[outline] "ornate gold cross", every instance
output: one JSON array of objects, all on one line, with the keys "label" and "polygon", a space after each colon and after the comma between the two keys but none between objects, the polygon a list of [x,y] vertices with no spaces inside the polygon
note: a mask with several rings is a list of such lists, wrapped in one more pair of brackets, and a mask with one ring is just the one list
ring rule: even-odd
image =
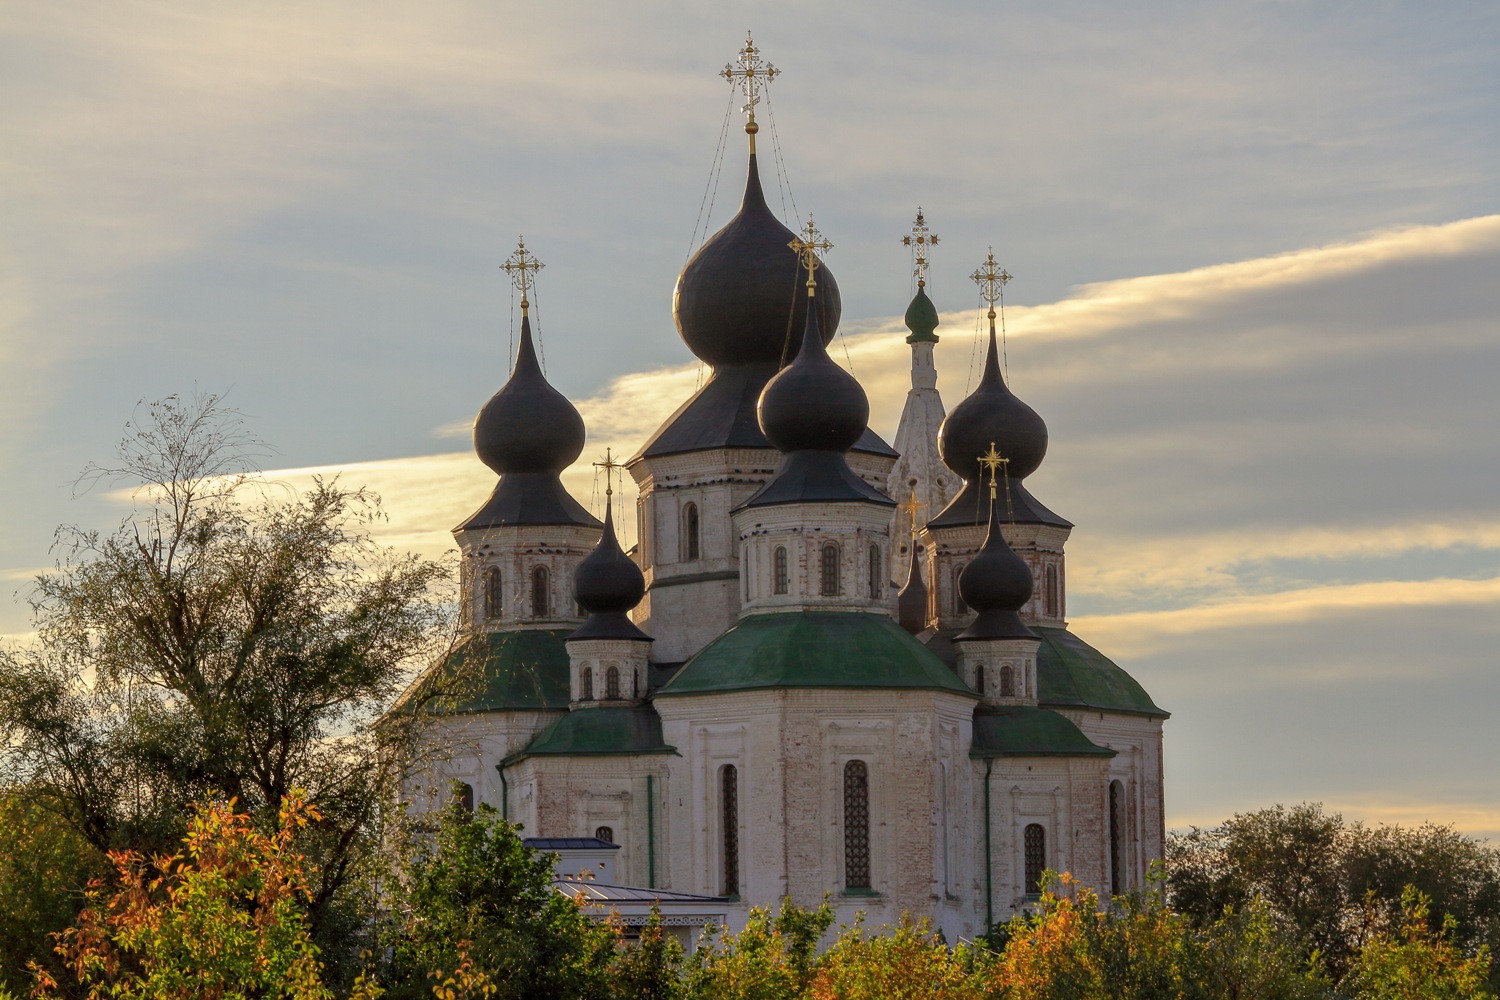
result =
[{"label": "ornate gold cross", "polygon": [[1007,519],[1013,522],[1014,518],[1008,473],[1008,467],[1009,459],[1001,455],[992,440],[987,453],[978,457],[981,468],[989,473],[990,498],[992,506],[997,497],[997,473],[1005,476]]},{"label": "ornate gold cross", "polygon": [[592,462],[593,467],[605,469],[606,473],[606,496],[612,496],[612,475],[614,469],[623,469],[624,465],[612,459],[611,449],[607,447],[605,458],[601,461]]},{"label": "ornate gold cross", "polygon": [[1004,287],[1013,276],[1002,267],[998,266],[993,255],[993,248],[990,246],[986,260],[982,266],[971,274],[971,279],[980,286],[982,296],[989,305],[989,317],[992,321],[996,316],[995,305],[1002,299]]},{"label": "ornate gold cross", "polygon": [[729,62],[719,74],[734,86],[738,80],[746,101],[740,110],[747,115],[746,131],[750,136],[751,153],[755,153],[754,137],[758,129],[755,119],[755,107],[759,103],[761,88],[769,84],[772,79],[781,72],[771,64],[761,59],[760,51],[754,44],[751,35],[747,30],[747,39],[737,58],[738,66]]},{"label": "ornate gold cross", "polygon": [[515,286],[521,293],[521,307],[524,316],[529,308],[527,293],[534,280],[535,274],[545,267],[524,245],[524,236],[519,236],[517,250],[512,253],[501,266],[510,275]]},{"label": "ornate gold cross", "polygon": [[939,237],[929,232],[922,209],[919,205],[914,223],[910,229],[910,233],[902,238],[903,245],[913,248],[914,274],[917,278],[919,287],[925,287],[925,276],[929,264],[928,251],[939,243]]},{"label": "ornate gold cross", "polygon": [[907,500],[898,504],[898,508],[910,518],[912,537],[916,538],[918,533],[917,516],[921,509],[926,509],[929,505],[925,503],[921,503],[916,500],[914,488],[912,489]]},{"label": "ornate gold cross", "polygon": [[810,296],[816,285],[814,274],[815,270],[820,264],[820,257],[834,246],[818,231],[814,224],[812,215],[810,213],[808,219],[800,234],[787,244],[791,248],[801,257],[803,266],[808,272],[807,286]]}]

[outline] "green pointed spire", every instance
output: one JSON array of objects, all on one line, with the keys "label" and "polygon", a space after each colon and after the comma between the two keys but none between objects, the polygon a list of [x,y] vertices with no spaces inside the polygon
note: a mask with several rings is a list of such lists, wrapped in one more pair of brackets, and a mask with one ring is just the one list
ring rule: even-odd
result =
[{"label": "green pointed spire", "polygon": [[926,293],[924,288],[920,283],[918,289],[905,314],[904,320],[911,333],[906,339],[907,343],[912,344],[921,342],[938,343],[939,339],[934,332],[939,323],[938,312]]}]

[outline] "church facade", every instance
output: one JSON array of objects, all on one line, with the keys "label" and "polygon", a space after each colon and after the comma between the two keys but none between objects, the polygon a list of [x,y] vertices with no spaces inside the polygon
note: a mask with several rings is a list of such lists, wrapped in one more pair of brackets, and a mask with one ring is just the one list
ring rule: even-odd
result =
[{"label": "church facade", "polygon": [[[825,351],[839,324],[840,296],[813,229],[794,235],[770,212],[761,189],[751,94],[746,189],[739,213],[692,257],[678,278],[673,311],[682,340],[713,374],[623,466],[637,485],[636,548],[623,552],[609,502],[602,523],[564,490],[558,474],[582,454],[586,431],[577,411],[541,374],[526,307],[527,250],[511,259],[523,291],[521,344],[509,382],[481,409],[473,430],[477,454],[500,478],[489,501],[453,531],[461,552],[466,635],[454,653],[421,677],[415,689],[447,692],[422,702],[432,740],[457,748],[405,788],[416,808],[432,807],[457,783],[538,838],[591,838],[614,847],[613,876],[618,884],[716,901],[731,927],[742,924],[750,906],[831,899],[842,922],[862,910],[874,924],[926,916],[952,940],[981,934],[1034,899],[1042,870],[1066,871],[1106,895],[1138,887],[1163,848],[1162,711],[1126,672],[1073,634],[1066,623],[1065,543],[1073,526],[1034,498],[1024,483],[1046,455],[1046,424],[1007,388],[998,363],[992,310],[986,370],[975,392],[945,414],[932,361],[938,316],[921,280],[908,312],[913,380],[893,449],[870,430],[865,392]],[[918,277],[925,277],[925,223],[917,217]],[[988,261],[989,290],[1008,278]]]}]

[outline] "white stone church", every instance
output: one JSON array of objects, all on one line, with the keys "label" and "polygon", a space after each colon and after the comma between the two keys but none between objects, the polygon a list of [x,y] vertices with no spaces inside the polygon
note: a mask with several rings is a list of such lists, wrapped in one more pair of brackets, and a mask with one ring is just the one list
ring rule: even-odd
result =
[{"label": "white stone church", "polygon": [[[1067,629],[1065,545],[1073,526],[1030,494],[1024,482],[1046,455],[1045,423],[1007,388],[998,364],[992,307],[987,364],[979,387],[945,416],[933,361],[938,314],[921,281],[907,314],[913,378],[893,448],[869,430],[865,392],[824,350],[838,328],[841,297],[813,230],[794,235],[767,208],[757,168],[754,75],[738,71],[750,98],[748,174],[741,211],[691,258],[678,277],[673,310],[682,340],[713,374],[624,465],[638,487],[636,548],[622,552],[608,507],[602,523],[565,491],[558,474],[582,455],[586,430],[576,409],[547,383],[536,358],[525,293],[531,260],[523,250],[511,260],[524,295],[520,346],[511,377],[475,419],[475,451],[500,478],[488,501],[453,531],[462,552],[467,638],[413,688],[446,692],[424,702],[433,737],[459,748],[432,771],[411,779],[406,794],[421,809],[462,788],[465,799],[491,804],[543,846],[601,853],[622,900],[659,897],[681,923],[707,915],[739,927],[751,906],[831,899],[842,922],[863,910],[874,924],[925,916],[951,940],[981,934],[1028,903],[1044,870],[1066,871],[1107,895],[1138,887],[1163,848],[1162,711],[1131,676]],[[914,226],[918,278],[926,277],[926,227]],[[992,300],[1003,271],[982,270]],[[749,45],[740,66],[762,66]]]}]

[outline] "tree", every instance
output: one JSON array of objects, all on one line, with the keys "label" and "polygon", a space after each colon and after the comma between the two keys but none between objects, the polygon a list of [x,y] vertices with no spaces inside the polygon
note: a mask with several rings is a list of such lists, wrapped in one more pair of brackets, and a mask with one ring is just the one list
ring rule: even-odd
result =
[{"label": "tree", "polygon": [[1494,995],[1485,988],[1489,963],[1488,950],[1482,947],[1471,957],[1452,940],[1456,922],[1451,915],[1442,919],[1439,931],[1430,929],[1428,899],[1419,891],[1408,886],[1402,895],[1402,924],[1398,932],[1380,932],[1358,954],[1346,979],[1341,984],[1341,991],[1354,1000],[1493,1000]]},{"label": "tree", "polygon": [[767,908],[751,908],[745,928],[735,935],[722,928],[716,933],[707,932],[688,962],[687,995],[695,1000],[790,1000],[804,995],[814,971],[819,942],[835,917],[826,897],[817,910],[803,910],[787,898],[774,918]]},{"label": "tree", "polygon": [[301,496],[261,483],[249,466],[260,445],[245,432],[239,416],[213,396],[143,403],[110,464],[87,469],[83,481],[129,486],[134,509],[111,534],[64,525],[57,534],[63,556],[57,571],[38,577],[31,600],[38,642],[0,655],[0,782],[26,787],[98,850],[131,849],[144,858],[169,853],[184,830],[191,800],[234,799],[246,813],[271,825],[291,790],[301,787],[321,818],[298,834],[309,861],[312,918],[316,926],[358,862],[364,835],[410,735],[399,719],[384,728],[371,725],[409,679],[412,664],[451,633],[452,607],[435,588],[450,575],[442,566],[374,546],[369,529],[379,514],[378,497],[322,479]]},{"label": "tree", "polygon": [[455,804],[443,811],[436,829],[412,826],[391,835],[396,866],[385,881],[385,920],[374,977],[392,1000],[430,998],[434,985],[455,995],[493,996],[500,1000],[608,996],[617,935],[605,922],[597,921],[552,886],[551,860],[523,845],[516,827],[502,819],[492,806],[482,805],[471,815]]}]

